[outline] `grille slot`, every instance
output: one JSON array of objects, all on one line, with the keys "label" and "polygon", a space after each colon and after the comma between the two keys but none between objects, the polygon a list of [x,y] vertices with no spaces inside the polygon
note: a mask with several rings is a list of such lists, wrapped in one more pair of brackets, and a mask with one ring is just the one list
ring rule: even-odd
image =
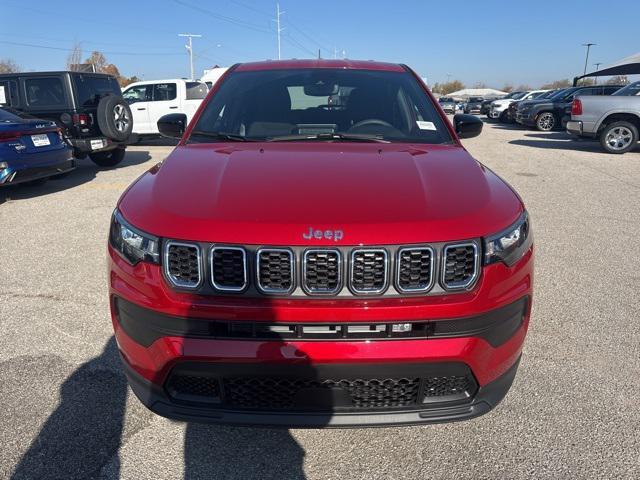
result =
[{"label": "grille slot", "polygon": [[398,250],[397,269],[397,285],[399,290],[403,292],[424,292],[429,290],[433,284],[433,273],[435,261],[434,256],[434,251],[429,247],[421,248],[406,248]]},{"label": "grille slot", "polygon": [[280,377],[230,377],[224,379],[225,403],[232,408],[243,409],[288,409],[296,406],[296,401],[300,393],[306,390],[314,390],[318,391],[340,389],[346,392],[350,402],[346,407],[359,409],[403,407],[416,404],[420,383],[420,378],[355,379],[326,379],[322,380]]},{"label": "grille slot", "polygon": [[357,294],[378,294],[386,290],[388,282],[388,255],[385,249],[359,249],[352,251],[351,258],[351,267],[350,286],[353,292]]},{"label": "grille slot", "polygon": [[341,289],[342,264],[340,252],[336,250],[320,249],[305,251],[303,261],[303,287],[308,294],[335,294]]},{"label": "grille slot", "polygon": [[475,392],[476,387],[474,382],[466,376],[458,375],[452,376],[432,377],[424,379],[423,396],[423,403],[437,402],[442,401],[449,401],[459,399],[465,399],[471,397]]},{"label": "grille slot", "polygon": [[259,249],[257,253],[257,279],[258,287],[265,293],[271,293],[286,294],[293,290],[294,286],[294,259],[293,254],[290,250],[284,249]]},{"label": "grille slot", "polygon": [[442,275],[442,283],[445,288],[451,290],[464,289],[470,286],[475,280],[478,274],[478,250],[476,244],[472,243],[449,245],[444,248]]},{"label": "grille slot", "polygon": [[165,250],[164,263],[165,273],[169,281],[177,287],[195,289],[201,284],[202,276],[202,266],[200,248],[198,245],[169,241],[166,245]]},{"label": "grille slot", "polygon": [[172,397],[178,400],[219,403],[220,401],[220,387],[219,380],[213,377],[190,375],[173,375],[167,385],[167,390]]},{"label": "grille slot", "polygon": [[246,253],[244,249],[236,247],[213,247],[211,251],[210,261],[211,265],[211,280],[214,287],[219,290],[224,291],[239,292],[244,290],[247,285],[247,270]]}]

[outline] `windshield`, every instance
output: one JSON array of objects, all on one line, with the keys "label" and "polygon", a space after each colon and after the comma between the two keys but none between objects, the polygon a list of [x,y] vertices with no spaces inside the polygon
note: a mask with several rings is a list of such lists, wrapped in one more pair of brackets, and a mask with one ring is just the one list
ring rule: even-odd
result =
[{"label": "windshield", "polygon": [[482,102],[483,100],[483,98],[481,97],[471,97],[469,100],[469,102],[474,103]]},{"label": "windshield", "polygon": [[510,98],[518,100],[518,99],[522,99],[528,92],[520,92],[510,97]]},{"label": "windshield", "polygon": [[640,96],[640,81],[630,84],[616,91],[613,95],[620,96]]},{"label": "windshield", "polygon": [[190,136],[188,142],[209,142],[219,140],[287,141],[296,140],[335,140],[366,141],[366,138],[394,142],[443,143],[453,141],[443,120],[428,96],[410,73],[400,72],[336,69],[313,69],[269,70],[232,72],[206,106]]}]

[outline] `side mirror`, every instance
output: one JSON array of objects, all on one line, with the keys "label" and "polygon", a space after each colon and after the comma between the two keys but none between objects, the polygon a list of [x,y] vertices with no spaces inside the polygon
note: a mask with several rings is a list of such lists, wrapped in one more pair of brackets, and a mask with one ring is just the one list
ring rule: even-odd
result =
[{"label": "side mirror", "polygon": [[458,137],[462,139],[475,137],[481,134],[484,123],[476,116],[468,114],[456,114],[453,119],[454,127]]},{"label": "side mirror", "polygon": [[181,139],[186,129],[187,123],[187,118],[185,114],[181,113],[173,113],[162,116],[157,123],[158,129],[161,135],[167,137]]}]

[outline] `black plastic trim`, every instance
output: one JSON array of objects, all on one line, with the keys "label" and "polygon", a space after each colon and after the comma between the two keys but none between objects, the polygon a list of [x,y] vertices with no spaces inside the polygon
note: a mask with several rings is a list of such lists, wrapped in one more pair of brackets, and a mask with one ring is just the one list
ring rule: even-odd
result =
[{"label": "black plastic trim", "polygon": [[[229,321],[171,316],[142,307],[118,297],[113,297],[113,308],[119,323],[127,335],[139,344],[148,347],[159,338],[167,336],[228,340],[321,341],[395,340],[412,339],[481,337],[494,347],[500,346],[515,334],[522,324],[528,310],[529,297],[525,296],[509,305],[474,316],[452,319],[409,322],[403,320],[382,322],[360,323],[302,322],[272,323],[247,320]],[[386,325],[383,332],[348,333],[348,326],[377,325]],[[304,334],[301,327],[336,326],[335,334]],[[410,332],[393,332],[391,326],[403,323],[411,324],[412,328]],[[269,326],[291,327],[291,333],[269,332]]]},{"label": "black plastic trim", "polygon": [[169,399],[163,388],[142,378],[123,360],[124,369],[130,386],[140,401],[153,412],[170,419],[190,422],[254,426],[292,428],[328,428],[367,427],[440,423],[467,420],[487,413],[498,405],[507,394],[515,378],[520,361],[520,357],[506,372],[495,380],[478,388],[477,393],[465,403],[457,403],[453,405],[441,404],[427,404],[412,410],[393,410],[354,412],[263,412],[226,410],[204,406],[200,407],[176,404]]}]

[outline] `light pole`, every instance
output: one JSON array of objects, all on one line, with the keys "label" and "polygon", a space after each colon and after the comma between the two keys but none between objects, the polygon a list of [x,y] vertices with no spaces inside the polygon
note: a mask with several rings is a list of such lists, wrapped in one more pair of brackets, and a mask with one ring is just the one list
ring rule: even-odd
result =
[{"label": "light pole", "polygon": [[193,80],[194,78],[194,72],[193,55],[192,38],[198,38],[202,37],[202,35],[194,34],[180,34],[177,36],[183,37],[187,37],[189,41],[188,45],[185,45],[185,48],[189,51],[190,67],[190,79]]},{"label": "light pole", "polygon": [[[587,66],[588,62],[589,53],[590,51],[590,47],[593,46],[598,45],[594,43],[586,43],[581,45],[586,47],[586,53],[585,64],[584,69],[583,76],[586,75]],[[583,84],[584,82],[584,77],[583,79]]]},{"label": "light pole", "polygon": [[[594,63],[594,64],[596,67],[596,72],[598,72],[599,68],[599,66],[603,63],[599,62],[598,63]],[[595,84],[597,84],[597,77],[595,77]]]}]

